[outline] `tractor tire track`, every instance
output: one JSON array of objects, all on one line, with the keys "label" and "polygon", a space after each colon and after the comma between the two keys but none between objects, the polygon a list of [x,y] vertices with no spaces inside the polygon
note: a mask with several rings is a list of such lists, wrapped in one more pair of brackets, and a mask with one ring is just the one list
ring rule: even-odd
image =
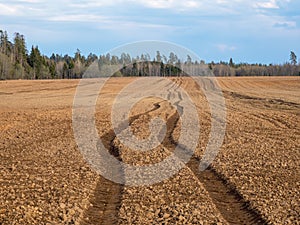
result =
[{"label": "tractor tire track", "polygon": [[213,167],[209,167],[204,171],[199,171],[199,166],[200,160],[194,156],[193,156],[190,161],[187,165],[191,170],[194,174],[204,186],[212,200],[223,217],[229,224],[237,225],[241,224],[254,225],[261,225],[268,224],[266,220],[262,218],[259,212],[252,208],[251,209],[250,203],[243,199],[242,195],[231,185],[229,184],[227,180],[215,171]]},{"label": "tractor tire track", "polygon": [[[241,224],[245,224],[262,225],[267,223],[258,212],[250,207],[250,203],[244,200],[241,194],[231,185],[229,185],[227,180],[216,172],[211,166],[203,172],[199,171],[199,166],[200,160],[193,155],[187,165],[187,166],[199,181],[203,184],[205,188],[208,192],[212,200],[223,217],[228,223],[236,225]],[[178,113],[174,113],[170,118],[167,123],[167,127],[170,129],[167,133],[169,142],[168,145],[174,145],[173,148],[175,148],[174,146],[178,145],[177,141],[173,137],[173,133],[178,123],[180,118]],[[178,92],[178,88],[175,89],[180,100],[175,104],[178,105],[182,99],[180,93]]]},{"label": "tractor tire track", "polygon": [[[99,176],[94,192],[90,200],[90,204],[87,210],[84,212],[82,221],[81,222],[82,225],[99,224],[103,224],[107,225],[114,224],[118,224],[119,216],[119,210],[121,206],[122,194],[124,189],[124,185],[116,183],[112,181],[108,180],[101,176]],[[114,142],[116,135],[113,129],[111,129],[101,137],[101,138],[106,149],[109,149],[109,153],[115,157],[120,161],[122,161],[120,154],[119,147],[115,146]],[[160,108],[160,102],[152,104],[155,106],[147,112],[132,116],[129,120],[129,126],[137,119],[141,116],[148,114]],[[124,171],[114,171],[116,176],[124,176]],[[120,127],[124,127],[124,124],[121,124]]]}]

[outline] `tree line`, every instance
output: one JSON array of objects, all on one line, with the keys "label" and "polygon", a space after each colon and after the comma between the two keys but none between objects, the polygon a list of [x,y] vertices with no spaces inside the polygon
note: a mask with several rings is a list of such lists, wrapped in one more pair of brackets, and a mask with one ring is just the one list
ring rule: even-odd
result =
[{"label": "tree line", "polygon": [[278,65],[274,64],[255,64],[241,63],[235,64],[231,57],[229,62],[222,62],[216,63],[212,62],[208,64],[210,69],[211,69],[215,76],[300,76],[300,63],[297,63],[297,56],[292,50],[290,53],[290,61],[283,64]]},{"label": "tree line", "polygon": [[11,79],[72,79],[81,78],[91,67],[93,63],[97,62],[97,68],[105,75],[109,76],[113,67],[113,76],[175,76],[198,75],[233,76],[296,76],[300,75],[300,65],[297,61],[297,55],[291,50],[290,57],[290,61],[283,64],[274,65],[239,63],[234,63],[232,58],[227,62],[216,62],[205,63],[203,60],[197,61],[192,60],[191,56],[187,55],[186,59],[182,60],[173,52],[166,56],[157,51],[155,56],[152,60],[149,54],[143,54],[140,56],[133,57],[127,53],[123,53],[119,56],[107,54],[98,56],[91,53],[87,56],[82,55],[78,48],[74,56],[53,54],[49,57],[42,54],[37,46],[32,46],[30,52],[27,50],[25,38],[21,33],[15,33],[12,42],[9,39],[6,31],[0,30],[0,80]]}]

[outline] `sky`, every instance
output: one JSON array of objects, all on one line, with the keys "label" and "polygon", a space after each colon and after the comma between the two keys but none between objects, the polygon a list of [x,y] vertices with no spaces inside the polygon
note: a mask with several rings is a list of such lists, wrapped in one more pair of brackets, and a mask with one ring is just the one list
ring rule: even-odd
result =
[{"label": "sky", "polygon": [[104,54],[112,49],[124,44],[138,41],[151,40],[171,42],[185,47],[196,53],[199,57],[207,62],[214,61],[227,61],[231,58],[236,62],[279,64],[289,61],[290,51],[294,51],[300,59],[300,0],[294,0],[165,0],[34,0],[0,0],[0,30],[6,30],[12,40],[15,31],[25,35],[28,50],[33,45],[37,45],[42,53],[49,56],[53,53],[74,55],[78,48],[85,56],[91,52],[98,55]]}]

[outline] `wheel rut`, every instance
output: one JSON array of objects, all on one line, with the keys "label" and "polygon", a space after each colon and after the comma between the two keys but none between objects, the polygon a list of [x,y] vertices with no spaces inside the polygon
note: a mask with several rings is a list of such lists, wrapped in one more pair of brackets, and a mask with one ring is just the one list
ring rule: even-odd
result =
[{"label": "wheel rut", "polygon": [[[213,167],[210,167],[204,171],[199,171],[199,166],[200,160],[195,156],[193,156],[187,164],[187,166],[204,186],[212,200],[223,217],[229,224],[237,225],[241,224],[260,225],[268,224],[256,210],[250,207],[250,203],[246,201],[238,191],[231,185],[229,185],[227,180],[215,171]],[[170,118],[167,123],[168,130],[170,129],[167,133],[169,143],[164,143],[168,145],[180,146],[177,142],[173,137],[173,133],[179,121],[179,114],[175,112]],[[179,97],[179,101],[176,103],[177,107],[182,99],[180,93],[176,87],[175,91]]]},{"label": "wheel rut", "polygon": [[222,177],[211,167],[208,168],[204,171],[199,171],[199,166],[200,160],[194,156],[193,156],[187,165],[198,179],[204,186],[212,200],[223,217],[229,224],[237,225],[241,224],[258,225],[262,225],[267,224],[267,221],[263,219],[261,215],[255,210],[250,207],[250,203],[244,200],[238,191],[233,187],[229,185],[226,179]]},{"label": "wheel rut", "polygon": [[[109,225],[118,223],[118,218],[119,210],[121,206],[121,201],[124,185],[120,184],[114,182],[104,178],[103,176],[99,176],[97,183],[92,196],[90,200],[90,204],[85,212],[84,212],[82,221],[81,222],[82,225],[93,224],[105,224]],[[115,133],[111,130],[103,136],[101,138],[106,149],[109,149],[109,153],[121,161],[119,151],[117,147],[112,144],[115,137]],[[116,173],[116,176],[124,176],[124,171],[118,170],[120,171],[113,171],[113,173]]]},{"label": "wheel rut", "polygon": [[[81,221],[81,225],[86,225],[103,224],[107,225],[118,224],[119,216],[119,210],[121,206],[122,195],[124,188],[123,184],[116,183],[107,179],[106,180],[103,176],[99,176],[96,186],[92,195],[89,201],[89,205],[86,211],[83,213],[83,217]],[[101,139],[106,149],[109,149],[109,153],[120,161],[122,161],[120,156],[120,152],[117,146],[115,146],[114,142],[116,135],[113,129],[111,129],[101,137]],[[160,102],[158,102],[153,104],[153,108],[146,112],[133,116],[129,120],[129,125],[133,123],[137,119],[141,116],[148,114],[160,108]],[[118,176],[124,176],[124,171],[118,170],[120,171],[112,171]],[[119,126],[124,128],[124,123]]]}]

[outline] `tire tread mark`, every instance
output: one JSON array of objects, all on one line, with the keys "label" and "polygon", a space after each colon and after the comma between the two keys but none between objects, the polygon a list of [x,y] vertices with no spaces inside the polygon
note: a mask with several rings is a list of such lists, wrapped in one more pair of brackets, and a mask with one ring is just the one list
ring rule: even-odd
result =
[{"label": "tire tread mark", "polygon": [[[193,155],[187,166],[197,179],[203,184],[205,188],[208,192],[212,200],[223,217],[228,223],[236,225],[240,224],[261,225],[269,224],[268,223],[257,210],[252,208],[250,202],[247,202],[233,185],[230,185],[227,179],[216,172],[216,170],[211,166],[206,170],[202,172],[199,171],[199,166],[200,160]],[[180,143],[176,142],[173,137],[173,133],[177,124],[179,120],[179,116],[178,113],[174,113],[167,122],[168,126],[167,127],[172,131],[167,132],[169,141],[170,141],[169,145],[174,145],[180,147]],[[181,100],[176,103],[178,105]]]},{"label": "tire tread mark", "polygon": [[[119,210],[121,206],[122,196],[124,185],[116,183],[112,181],[108,180],[99,175],[96,187],[90,200],[90,204],[84,213],[80,225],[103,224],[108,225],[113,224],[118,224],[119,216]],[[116,137],[116,135],[113,129],[111,129],[101,137],[101,138],[106,149],[109,149],[109,153],[115,157],[119,160],[122,161],[118,147],[114,145],[114,141]],[[153,104],[153,108],[143,113],[141,113],[131,117],[129,120],[129,126],[137,119],[141,116],[146,115],[160,108],[160,101]],[[124,174],[124,171],[117,171],[117,173]],[[125,124],[121,124],[120,127],[121,127]]]}]

